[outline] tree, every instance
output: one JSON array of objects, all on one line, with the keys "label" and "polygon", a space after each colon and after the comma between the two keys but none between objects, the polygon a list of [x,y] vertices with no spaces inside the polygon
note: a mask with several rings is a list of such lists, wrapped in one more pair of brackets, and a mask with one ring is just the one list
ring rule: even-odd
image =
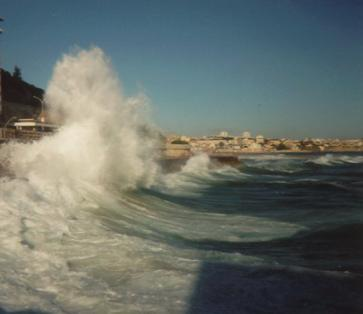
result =
[{"label": "tree", "polygon": [[185,145],[190,144],[188,142],[178,139],[173,141],[172,140],[171,144],[184,144]]},{"label": "tree", "polygon": [[23,80],[22,79],[21,69],[17,66],[15,66],[14,69],[13,73],[13,77],[19,80]]},{"label": "tree", "polygon": [[286,144],[282,143],[281,143],[275,148],[278,150],[288,150],[289,148]]}]

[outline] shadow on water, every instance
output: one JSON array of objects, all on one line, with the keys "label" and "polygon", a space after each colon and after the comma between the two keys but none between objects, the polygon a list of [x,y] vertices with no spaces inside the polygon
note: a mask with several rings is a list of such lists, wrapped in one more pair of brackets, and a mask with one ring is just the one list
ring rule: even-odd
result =
[{"label": "shadow on water", "polygon": [[227,313],[231,314],[258,313],[314,313],[318,314],[329,313],[363,313],[363,283],[362,278],[349,274],[334,272],[324,272],[295,267],[246,267],[226,264],[204,263],[200,270],[199,276],[190,299],[190,304],[187,314],[214,314]]},{"label": "shadow on water", "polygon": [[269,266],[242,266],[223,263],[203,263],[190,300],[190,306],[187,314],[218,313],[240,314],[247,313],[320,313],[363,313],[363,224],[352,224],[329,230],[317,230],[313,232],[303,232],[291,238],[273,240],[265,242],[233,243],[226,243],[211,241],[199,242],[199,246],[209,250],[220,250],[231,253],[236,252],[270,259]]},{"label": "shadow on water", "polygon": [[200,250],[217,251],[227,253],[238,253],[267,259],[274,263],[299,266],[328,271],[346,271],[358,273],[363,275],[363,224],[351,224],[344,226],[328,230],[324,230],[311,232],[301,232],[290,238],[277,239],[268,241],[252,242],[230,242],[210,240],[203,240],[195,241],[187,239],[179,239],[179,243],[196,248]]},{"label": "shadow on water", "polygon": [[50,313],[37,310],[28,310],[12,311],[8,311],[2,308],[0,308],[0,314],[50,314]]}]

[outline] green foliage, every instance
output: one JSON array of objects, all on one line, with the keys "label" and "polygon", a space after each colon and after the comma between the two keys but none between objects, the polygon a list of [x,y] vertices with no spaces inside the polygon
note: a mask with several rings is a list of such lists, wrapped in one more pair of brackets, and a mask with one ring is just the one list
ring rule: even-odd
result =
[{"label": "green foliage", "polygon": [[183,145],[188,144],[188,142],[178,139],[179,140],[175,140],[170,143],[173,144],[185,144]]}]

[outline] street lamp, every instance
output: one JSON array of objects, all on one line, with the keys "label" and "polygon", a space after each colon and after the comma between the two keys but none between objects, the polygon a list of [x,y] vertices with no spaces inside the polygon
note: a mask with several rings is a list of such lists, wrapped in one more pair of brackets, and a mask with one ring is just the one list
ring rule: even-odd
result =
[{"label": "street lamp", "polygon": [[[0,59],[0,115],[2,115],[2,84],[1,80],[2,76],[1,61]],[[4,20],[1,16],[0,18],[0,22],[3,22]],[[0,30],[0,34],[3,33],[3,29],[1,27]]]},{"label": "street lamp", "polygon": [[41,104],[41,113],[39,114],[38,119],[39,120],[43,123],[45,122],[44,109],[44,100],[43,100],[40,98],[36,96],[33,96],[34,99],[38,100]]},{"label": "street lamp", "polygon": [[6,138],[7,127],[9,123],[13,120],[19,119],[15,116],[11,117],[5,124],[3,130],[2,128],[3,132],[3,138]]},{"label": "street lamp", "polygon": [[14,116],[10,118],[6,123],[4,127],[6,129],[8,124],[13,120],[16,120],[17,118],[18,117]]}]

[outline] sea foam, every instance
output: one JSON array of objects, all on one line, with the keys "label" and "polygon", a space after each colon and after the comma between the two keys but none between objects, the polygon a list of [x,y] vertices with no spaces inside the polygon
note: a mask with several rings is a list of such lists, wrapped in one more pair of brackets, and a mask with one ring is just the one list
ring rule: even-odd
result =
[{"label": "sea foam", "polygon": [[0,160],[8,166],[17,177],[24,177],[38,184],[42,183],[48,186],[57,183],[63,182],[66,186],[71,187],[80,183],[107,185],[115,184],[124,189],[140,186],[149,186],[153,181],[158,169],[155,160],[157,156],[157,133],[151,125],[147,116],[147,100],[145,96],[126,97],[122,92],[120,81],[111,66],[110,62],[101,49],[93,48],[65,55],[56,65],[45,95],[46,102],[49,106],[49,113],[52,120],[62,124],[59,131],[54,135],[30,144],[10,144],[6,149],[2,149]]}]

